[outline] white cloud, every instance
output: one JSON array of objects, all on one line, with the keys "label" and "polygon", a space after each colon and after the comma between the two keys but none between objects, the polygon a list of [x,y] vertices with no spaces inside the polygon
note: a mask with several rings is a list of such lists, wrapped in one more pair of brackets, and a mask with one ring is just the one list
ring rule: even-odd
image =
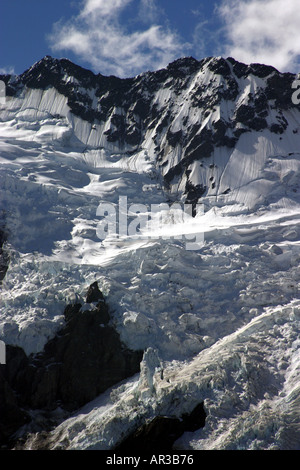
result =
[{"label": "white cloud", "polygon": [[217,27],[213,27],[211,19],[206,19],[201,13],[197,16],[204,18],[197,23],[193,31],[193,42],[197,57],[201,58],[214,55],[214,56],[218,56],[222,55],[222,29],[218,29]]},{"label": "white cloud", "polygon": [[156,0],[140,0],[139,11],[139,19],[144,22],[147,23],[147,22],[154,23],[158,21],[159,21],[160,16],[163,14],[163,10],[157,5]]},{"label": "white cloud", "polygon": [[225,38],[225,43],[222,50],[222,55],[229,56],[246,63],[251,63],[256,62],[274,66],[281,71],[288,71],[292,72],[299,71],[300,65],[300,9],[298,0],[224,0],[218,9],[218,13],[223,21],[225,26],[224,30]]},{"label": "white cloud", "polygon": [[[50,41],[53,51],[71,51],[90,64],[97,71],[103,74],[113,74],[121,77],[132,76],[147,70],[153,70],[164,67],[171,61],[184,54],[185,46],[175,32],[158,24],[152,24],[146,29],[128,32],[125,25],[121,24],[120,16],[133,0],[84,0],[79,14],[65,23],[60,22],[54,25],[54,30],[50,37]],[[149,15],[147,19],[157,17],[158,10],[153,0],[140,0],[137,15],[144,10]]]},{"label": "white cloud", "polygon": [[82,11],[80,12],[80,16],[84,18],[89,18],[91,21],[90,15],[96,15],[96,17],[99,13],[102,17],[112,17],[116,15],[116,13],[128,5],[133,0],[85,0]]},{"label": "white cloud", "polygon": [[15,74],[15,70],[13,66],[6,66],[4,67],[0,67],[0,75],[13,75]]}]

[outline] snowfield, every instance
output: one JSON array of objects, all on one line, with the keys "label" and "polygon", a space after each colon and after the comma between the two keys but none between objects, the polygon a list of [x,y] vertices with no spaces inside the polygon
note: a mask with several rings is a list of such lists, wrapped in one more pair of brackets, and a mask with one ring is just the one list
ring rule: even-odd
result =
[{"label": "snowfield", "polygon": [[[299,110],[287,111],[286,117],[290,125],[280,137],[267,129],[243,134],[234,148],[217,147],[203,170],[199,161],[192,162],[190,178],[195,184],[206,184],[213,175],[209,163],[214,162],[216,185],[201,199],[204,209],[194,218],[180,219],[174,224],[169,219],[161,226],[155,223],[134,235],[111,236],[101,241],[97,235],[100,219],[96,212],[100,203],[107,203],[118,210],[119,198],[127,196],[129,206],[180,202],[181,187],[174,184],[167,192],[158,168],[150,129],[142,146],[135,153],[128,147],[121,151],[105,139],[106,124],[94,126],[71,113],[65,97],[52,88],[41,90],[25,88],[19,97],[9,98],[0,110],[0,212],[9,236],[5,248],[9,253],[9,267],[1,286],[0,311],[0,339],[7,343],[21,346],[27,354],[39,352],[64,322],[63,312],[66,304],[80,301],[86,310],[85,297],[88,286],[96,280],[111,310],[112,321],[125,344],[131,349],[142,349],[155,357],[154,365],[145,355],[140,374],[112,388],[64,421],[49,434],[48,443],[51,449],[111,449],[143,422],[158,415],[181,416],[203,400],[207,416],[204,428],[185,434],[175,442],[175,449],[213,450],[218,449],[300,449],[300,134],[292,131],[300,126]],[[264,83],[252,77],[252,82],[240,80],[240,100]],[[185,102],[172,125],[175,133],[180,127],[189,107]],[[198,75],[189,87],[209,83],[210,77],[204,73]],[[171,98],[164,88],[156,97],[158,105]],[[195,234],[199,234],[199,246],[195,249],[186,249]],[[31,436],[26,448],[35,448],[37,436]],[[167,165],[177,163],[175,150]]]}]

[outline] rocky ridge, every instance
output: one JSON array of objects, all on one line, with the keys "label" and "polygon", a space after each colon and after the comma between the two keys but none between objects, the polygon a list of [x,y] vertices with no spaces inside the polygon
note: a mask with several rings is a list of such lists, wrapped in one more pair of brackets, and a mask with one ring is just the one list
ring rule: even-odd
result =
[{"label": "rocky ridge", "polygon": [[205,159],[213,169],[214,162],[211,158],[215,149],[223,147],[233,150],[242,134],[254,131],[258,132],[268,129],[272,133],[281,135],[289,125],[284,113],[294,107],[291,98],[291,88],[296,75],[289,73],[280,73],[273,67],[260,64],[245,65],[232,58],[210,57],[198,61],[191,57],[179,59],[170,64],[164,69],[153,72],[147,72],[132,78],[122,79],[112,76],[107,77],[84,69],[65,59],[57,59],[47,56],[19,76],[0,76],[6,83],[8,96],[17,96],[26,89],[36,89],[45,90],[52,86],[62,95],[66,97],[69,108],[73,114],[90,123],[91,131],[101,135],[102,145],[110,145],[119,152],[131,153],[144,148],[156,155],[156,165],[163,176],[166,188],[179,188],[187,202],[196,202],[202,196],[213,193],[216,183],[213,175],[209,184],[198,184],[190,178],[194,162],[201,162],[205,166]]},{"label": "rocky ridge", "polygon": [[[0,443],[10,445],[14,434],[21,426],[28,425],[28,429],[40,431],[54,424],[56,414],[60,418],[79,408],[93,399],[113,385],[139,372],[143,351],[131,351],[121,342],[118,334],[110,323],[109,309],[95,281],[90,287],[87,293],[86,303],[91,305],[91,310],[82,310],[82,305],[78,303],[67,305],[64,312],[65,320],[65,326],[58,331],[56,336],[47,342],[42,353],[32,354],[28,357],[20,346],[6,345],[6,364],[0,366]],[[47,416],[42,425],[38,426],[38,420],[35,416],[35,410],[39,410],[42,415]]]}]

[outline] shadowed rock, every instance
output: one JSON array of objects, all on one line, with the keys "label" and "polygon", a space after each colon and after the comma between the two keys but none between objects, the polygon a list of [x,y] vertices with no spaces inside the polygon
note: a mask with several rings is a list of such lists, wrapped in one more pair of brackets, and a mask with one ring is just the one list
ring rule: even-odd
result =
[{"label": "shadowed rock", "polygon": [[103,301],[104,299],[103,295],[99,289],[98,284],[97,282],[93,282],[95,283],[91,284],[88,290],[86,298],[86,303],[90,303],[94,302]]},{"label": "shadowed rock", "polygon": [[9,260],[8,253],[3,249],[3,245],[6,240],[6,235],[4,230],[0,228],[0,282],[4,279],[6,272],[8,268],[8,264]]},{"label": "shadowed rock", "polygon": [[84,405],[113,385],[139,372],[143,351],[130,351],[121,341],[118,334],[109,323],[110,319],[108,307],[96,282],[90,288],[88,292],[92,300],[101,299],[93,310],[82,311],[80,304],[68,305],[65,310],[65,326],[45,346],[43,352],[27,357],[21,348],[13,346],[7,346],[7,360],[0,376],[0,392],[1,406],[7,410],[6,415],[0,414],[0,437],[7,437],[26,421],[27,415],[23,413],[21,409],[30,410],[35,409],[54,410],[59,406],[70,412]]},{"label": "shadowed rock", "polygon": [[114,449],[117,451],[136,451],[137,449],[142,452],[172,451],[174,442],[185,432],[193,432],[205,426],[206,413],[202,402],[196,406],[190,414],[185,414],[180,418],[162,416],[158,416],[149,422],[144,424],[129,436],[120,444]]}]

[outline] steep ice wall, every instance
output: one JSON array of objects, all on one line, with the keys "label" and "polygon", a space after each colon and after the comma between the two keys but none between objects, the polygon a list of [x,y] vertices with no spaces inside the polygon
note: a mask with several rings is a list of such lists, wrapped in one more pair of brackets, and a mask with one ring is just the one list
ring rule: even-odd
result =
[{"label": "steep ice wall", "polygon": [[[46,57],[18,77],[3,77],[7,84],[8,99],[7,110],[2,117],[13,133],[16,125],[19,131],[23,126],[25,139],[33,137],[25,131],[30,121],[30,128],[35,131],[33,139],[41,144],[53,141],[57,141],[83,149],[104,149],[109,153],[128,156],[145,150],[174,197],[193,202],[202,196],[222,197],[226,195],[225,202],[233,203],[237,201],[247,209],[251,209],[260,204],[268,190],[263,188],[261,173],[267,158],[299,151],[299,110],[292,101],[294,75],[282,74],[273,68],[258,64],[244,65],[230,58],[208,58],[198,62],[192,58],[179,59],[165,69],[155,72],[150,72],[125,80],[93,74],[64,59],[58,60]],[[254,197],[260,189],[262,194]]]}]

